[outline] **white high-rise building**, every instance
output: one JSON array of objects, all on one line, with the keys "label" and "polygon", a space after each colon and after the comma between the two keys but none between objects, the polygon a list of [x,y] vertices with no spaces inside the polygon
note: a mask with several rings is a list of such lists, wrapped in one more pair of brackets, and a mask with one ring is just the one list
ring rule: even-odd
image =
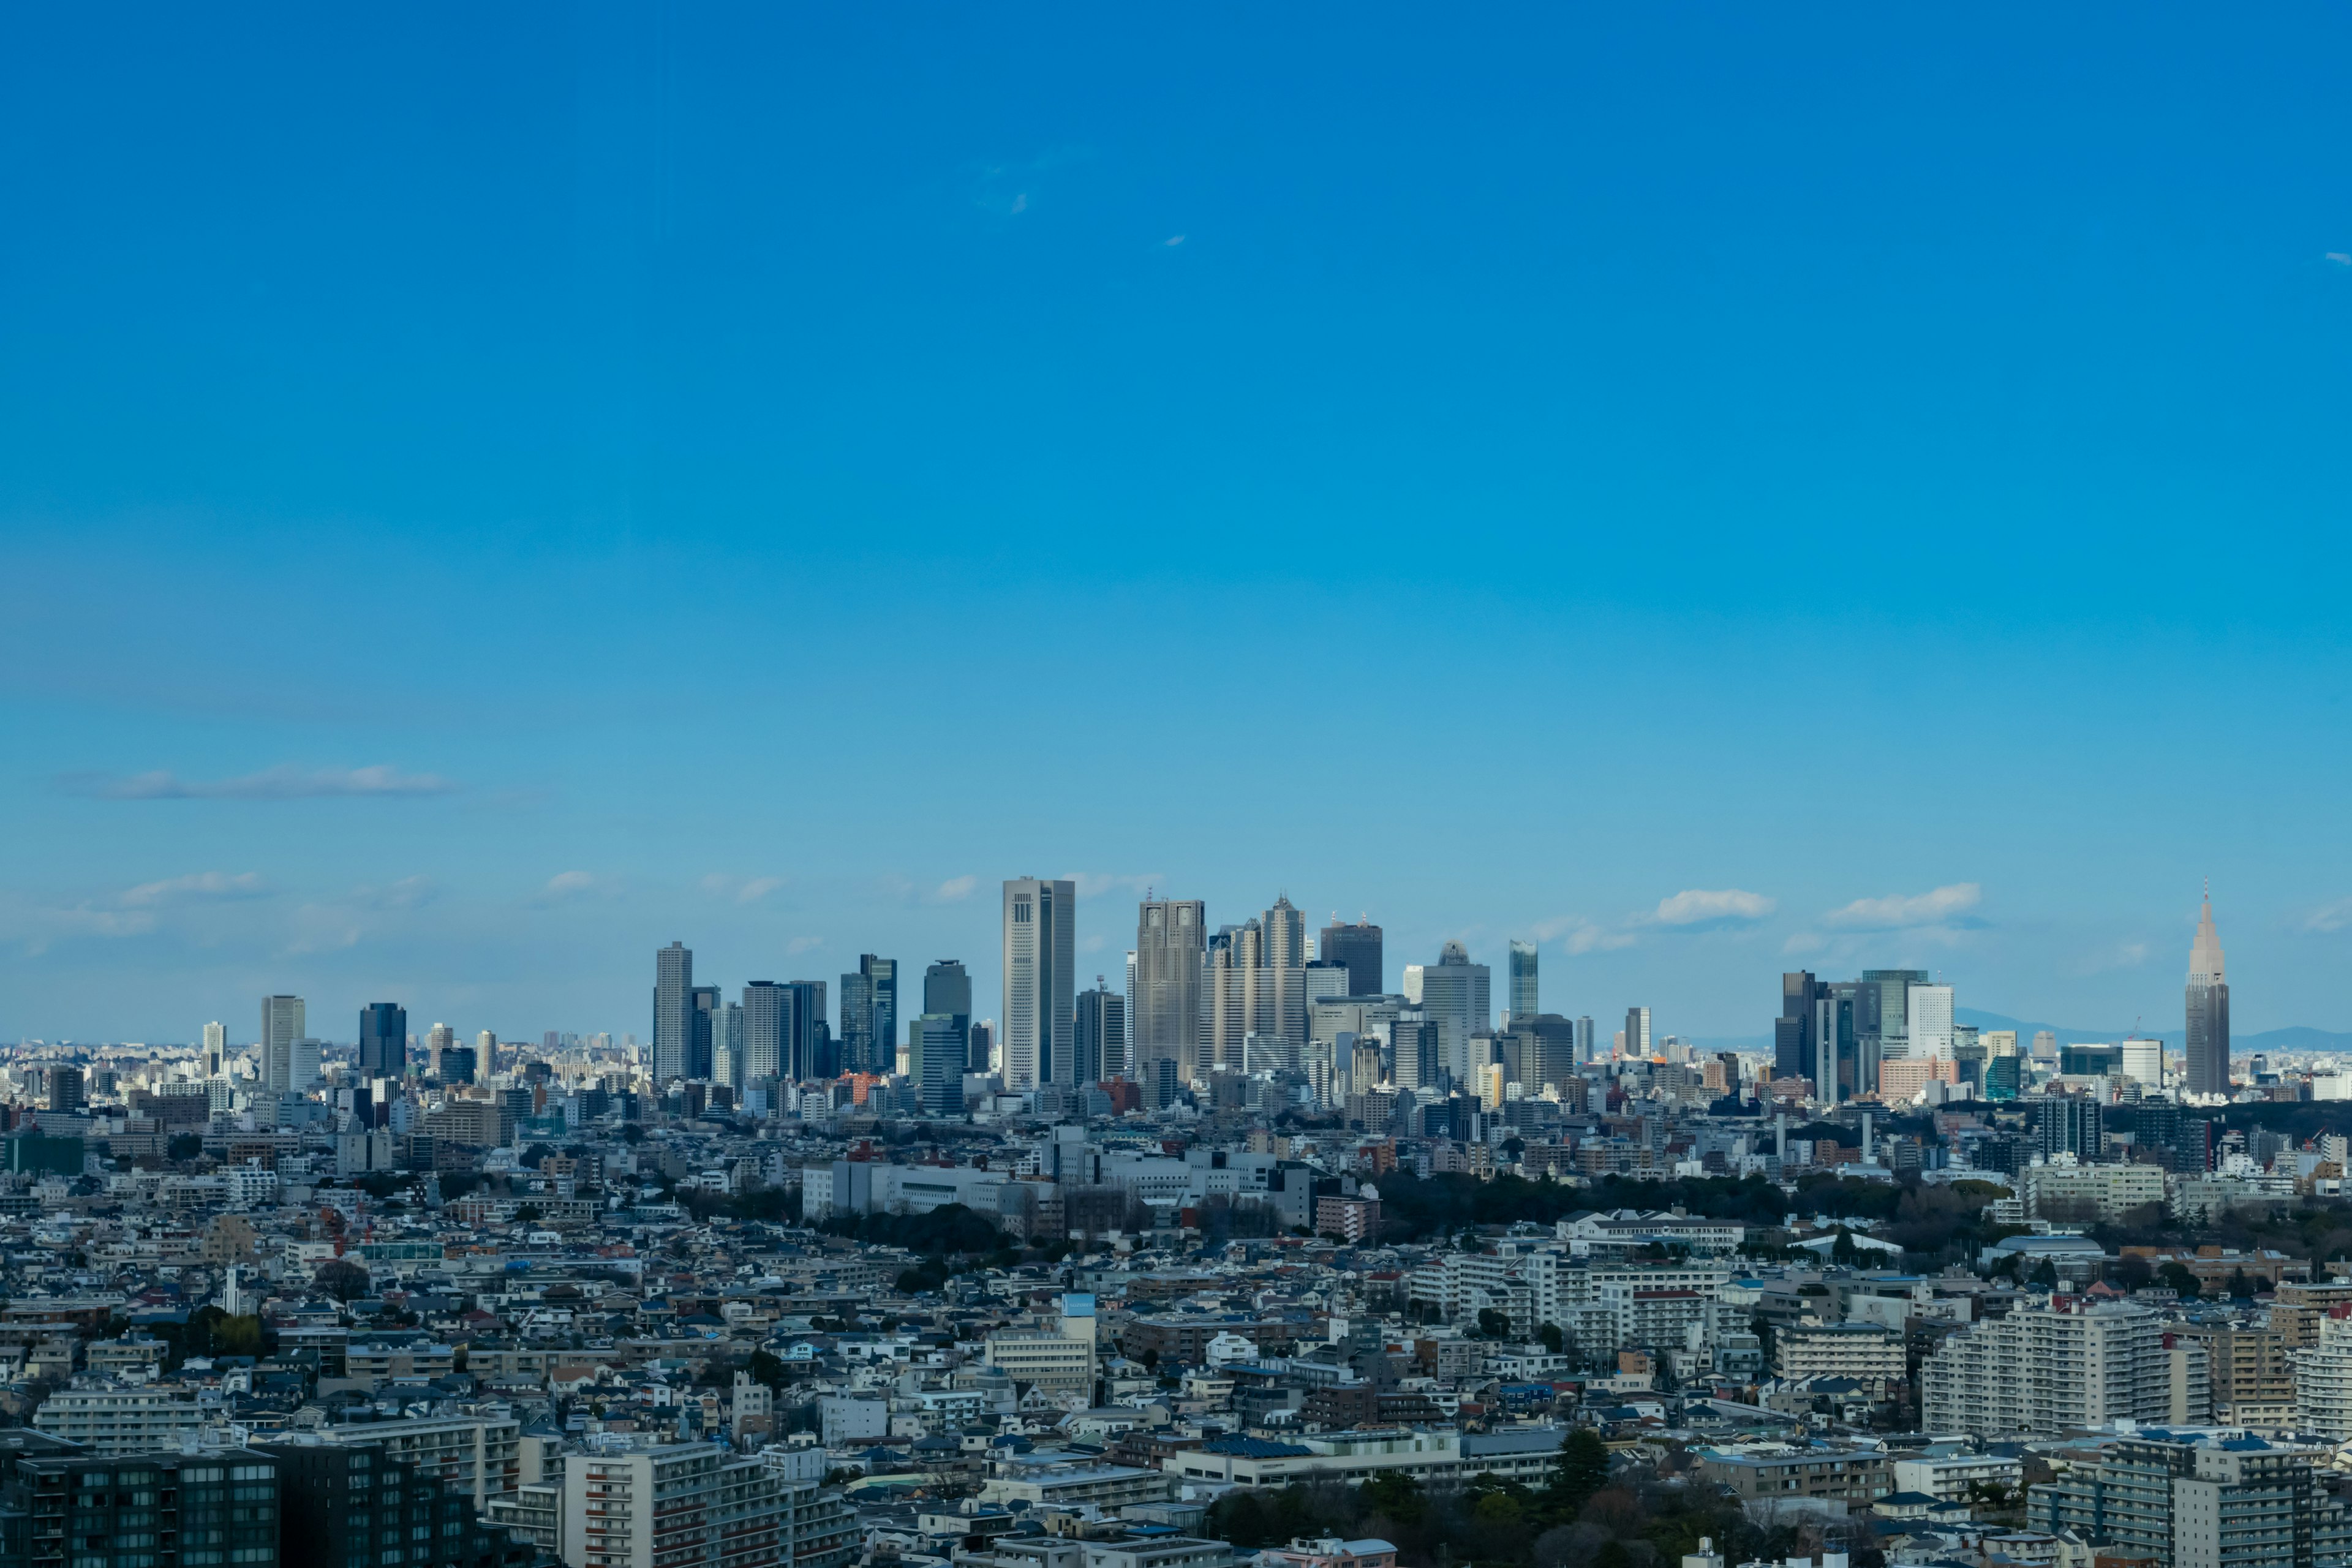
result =
[{"label": "white high-rise building", "polygon": [[208,1078],[220,1076],[226,1049],[226,1026],[218,1021],[205,1024],[203,1033],[203,1044],[201,1058],[202,1076]]},{"label": "white high-rise building", "polygon": [[1472,963],[1462,942],[1450,941],[1444,944],[1438,963],[1419,967],[1420,1005],[1426,1018],[1438,1026],[1439,1064],[1456,1084],[1471,1086],[1470,1042],[1472,1035],[1492,1029],[1490,970],[1486,965]]},{"label": "white high-rise building", "polygon": [[261,1031],[259,1049],[262,1088],[282,1093],[291,1088],[293,1043],[307,1034],[306,1005],[301,997],[293,995],[272,995],[264,998],[261,1012]]},{"label": "white high-rise building", "polygon": [[1030,879],[1007,879],[1003,885],[1003,1041],[1002,1049],[1007,1089],[1018,1091],[1050,1084],[1071,1085],[1075,1038],[1076,892],[1073,880]]},{"label": "white high-rise building", "polygon": [[1983,1436],[2025,1433],[2053,1434],[2127,1419],[2159,1422],[2171,1418],[2173,1371],[2159,1320],[2148,1308],[2125,1303],[2097,1304],[2064,1298],[2015,1309],[2002,1318],[1985,1320],[1948,1339],[1921,1369],[1923,1430]]},{"label": "white high-rise building", "polygon": [[1906,991],[1908,1056],[1913,1058],[1935,1058],[1948,1059],[1953,1056],[1954,1032],[1953,987],[1944,984],[1911,984]]}]

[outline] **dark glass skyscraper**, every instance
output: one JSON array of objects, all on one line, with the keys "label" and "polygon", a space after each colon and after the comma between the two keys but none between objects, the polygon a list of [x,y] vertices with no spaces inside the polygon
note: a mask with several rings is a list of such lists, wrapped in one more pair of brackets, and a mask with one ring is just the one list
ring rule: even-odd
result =
[{"label": "dark glass skyscraper", "polygon": [[1374,995],[1385,994],[1382,928],[1361,921],[1347,924],[1335,922],[1323,929],[1318,939],[1318,958],[1345,963],[1350,974],[1350,995]]},{"label": "dark glass skyscraper", "polygon": [[898,1041],[898,1006],[896,961],[866,953],[860,958],[860,973],[868,981],[873,1035],[882,1071],[893,1070]]},{"label": "dark glass skyscraper", "polygon": [[871,983],[862,971],[842,973],[840,980],[838,1038],[845,1069],[854,1072],[872,1072],[877,1057]]},{"label": "dark glass skyscraper", "polygon": [[2209,890],[2203,900],[2193,946],[2186,993],[2186,1068],[2188,1090],[2193,1094],[2227,1096],[2231,1092],[2229,996],[2223,954],[2212,917]]},{"label": "dark glass skyscraper", "polygon": [[1507,1021],[1516,1027],[1524,1020],[1531,1020],[1538,1015],[1538,950],[1534,943],[1514,939],[1508,943]]},{"label": "dark glass skyscraper", "polygon": [[851,1072],[894,1072],[898,1042],[896,961],[866,954],[861,956],[857,972],[842,974],[839,1005],[841,1058],[844,1069]]},{"label": "dark glass skyscraper", "polygon": [[686,1077],[707,1081],[712,1075],[715,1038],[714,1015],[719,1007],[719,988],[715,985],[694,986],[691,994],[692,1005],[689,1014],[689,1035]]},{"label": "dark glass skyscraper", "polygon": [[1097,988],[1077,994],[1075,1005],[1073,1082],[1083,1087],[1126,1072],[1126,999],[1122,993],[1111,991],[1098,975]]},{"label": "dark glass skyscraper", "polygon": [[363,1005],[360,1016],[357,1065],[362,1077],[399,1079],[406,1075],[407,1025],[404,1009],[394,1003],[378,1003]]},{"label": "dark glass skyscraper", "polygon": [[1814,1050],[1815,1003],[1822,988],[1811,972],[1794,972],[1782,974],[1782,1007],[1775,1024],[1773,1076],[1777,1079],[1811,1078],[1816,1065]]}]

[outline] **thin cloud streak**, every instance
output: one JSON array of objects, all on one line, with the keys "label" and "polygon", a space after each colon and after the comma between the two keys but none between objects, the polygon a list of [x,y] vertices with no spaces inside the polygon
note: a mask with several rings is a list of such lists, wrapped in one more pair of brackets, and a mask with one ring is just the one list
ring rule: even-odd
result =
[{"label": "thin cloud streak", "polygon": [[353,768],[305,771],[288,766],[228,779],[205,781],[185,780],[163,769],[119,778],[89,774],[65,774],[58,783],[67,793],[104,800],[234,800],[264,801],[348,797],[416,797],[451,793],[457,786],[450,781],[431,773],[405,773],[387,764]]}]

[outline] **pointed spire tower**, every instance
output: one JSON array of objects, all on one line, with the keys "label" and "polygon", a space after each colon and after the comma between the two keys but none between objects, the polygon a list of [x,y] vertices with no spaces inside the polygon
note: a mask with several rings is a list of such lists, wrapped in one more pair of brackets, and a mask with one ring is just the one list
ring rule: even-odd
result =
[{"label": "pointed spire tower", "polygon": [[2186,1066],[2189,1092],[2200,1095],[2228,1096],[2231,1091],[2230,1066],[2229,990],[2225,978],[2224,957],[2212,916],[2208,883],[2190,958],[2186,994]]}]

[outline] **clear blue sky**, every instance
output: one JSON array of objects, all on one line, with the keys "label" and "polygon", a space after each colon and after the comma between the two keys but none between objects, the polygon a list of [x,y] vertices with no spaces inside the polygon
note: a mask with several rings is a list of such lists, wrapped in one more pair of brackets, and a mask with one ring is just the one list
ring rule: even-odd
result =
[{"label": "clear blue sky", "polygon": [[1780,968],[1937,967],[1969,1005],[2089,1026],[2176,1027],[2200,878],[2212,877],[2241,1028],[2349,1026],[2345,594],[2352,410],[2352,22],[2339,7],[656,7],[121,8],[17,6],[0,25],[0,1036],[188,1039],[215,1016],[249,1038],[263,992],[299,991],[331,1037],[376,998],[465,1028],[647,1031],[653,949],[681,937],[706,979],[836,977],[862,952],[965,958],[995,1012],[998,879],[1086,872],[1082,937],[1108,973],[1130,939],[1137,878],[1237,921],[1276,897],[1382,921],[1395,968],[1456,935],[1497,965],[1507,935],[1543,934],[1546,1006],[1713,1037],[1768,1031]]}]

